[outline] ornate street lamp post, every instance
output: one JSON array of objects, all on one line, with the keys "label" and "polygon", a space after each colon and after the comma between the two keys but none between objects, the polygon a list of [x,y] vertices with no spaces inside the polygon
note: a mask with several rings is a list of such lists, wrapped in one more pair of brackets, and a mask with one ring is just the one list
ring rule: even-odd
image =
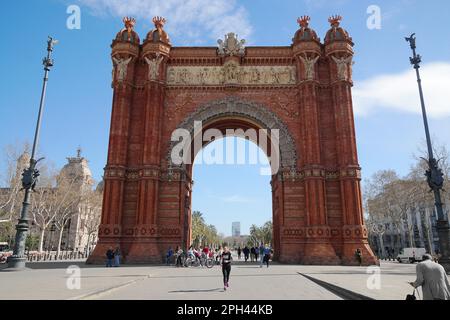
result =
[{"label": "ornate street lamp post", "polygon": [[30,204],[30,199],[31,193],[34,189],[40,172],[36,168],[36,164],[43,159],[34,160],[35,154],[37,148],[43,110],[48,79],[48,73],[53,65],[53,61],[51,58],[51,54],[53,50],[53,46],[58,42],[51,37],[49,37],[47,43],[47,57],[43,58],[44,71],[45,71],[41,96],[38,116],[29,168],[25,169],[22,175],[22,185],[25,192],[23,204],[18,224],[16,226],[16,234],[13,255],[8,258],[8,270],[14,271],[24,270],[26,261],[25,252],[25,244],[27,235],[29,228],[29,217],[28,213]]},{"label": "ornate street lamp post", "polygon": [[439,239],[440,253],[439,263],[445,268],[446,272],[450,272],[450,232],[448,220],[448,217],[444,214],[440,191],[443,187],[444,180],[442,171],[438,166],[438,161],[434,158],[431,141],[427,119],[426,111],[419,70],[421,61],[421,56],[416,53],[416,41],[415,34],[413,34],[409,37],[405,38],[409,43],[413,53],[413,57],[410,58],[410,62],[416,71],[418,85],[426,137],[428,153],[428,169],[425,174],[429,187],[434,192],[435,204],[438,218],[437,223],[437,230]]}]

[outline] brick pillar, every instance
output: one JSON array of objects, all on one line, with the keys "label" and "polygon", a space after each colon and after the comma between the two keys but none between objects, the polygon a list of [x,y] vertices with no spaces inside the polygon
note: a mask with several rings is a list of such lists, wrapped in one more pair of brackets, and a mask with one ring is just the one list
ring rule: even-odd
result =
[{"label": "brick pillar", "polygon": [[[142,67],[145,68],[145,99],[143,125],[142,131],[143,141],[142,168],[138,183],[137,202],[137,214],[134,228],[138,230],[162,230],[161,226],[158,224],[159,182],[161,169],[160,165],[161,153],[161,126],[164,121],[163,116],[165,72],[168,55],[168,45],[146,41],[143,46],[142,51]],[[130,247],[128,257],[128,262],[160,262],[167,248],[160,248],[158,244],[157,235],[154,237],[142,237],[137,240],[133,241]]]},{"label": "brick pillar", "polygon": [[320,124],[318,94],[319,79],[318,72],[318,65],[322,56],[322,46],[316,32],[309,27],[310,19],[307,15],[298,19],[300,28],[293,37],[293,50],[297,63],[298,76],[299,82],[298,87],[300,100],[299,105],[301,128],[300,136],[302,141],[300,154],[301,158],[299,172],[304,184],[305,213],[304,228],[304,247],[301,262],[305,264],[338,264],[339,260],[330,241],[330,230],[328,225],[326,209],[325,176],[325,169],[322,163],[321,154]]},{"label": "brick pillar", "polygon": [[279,260],[283,250],[281,242],[280,226],[283,225],[283,209],[282,211],[283,203],[283,182],[277,177],[280,175],[274,175],[271,180],[272,198],[272,211],[273,235],[272,244],[274,251],[274,260]]},{"label": "brick pillar", "polygon": [[[330,241],[330,229],[328,225],[326,209],[325,182],[325,171],[322,165],[320,142],[320,131],[319,133],[320,122],[318,108],[318,82],[313,79],[306,79],[300,83],[299,88],[301,100],[301,106],[303,126],[303,138],[305,142],[303,150],[303,159],[304,165],[302,169],[304,174],[305,196],[306,231],[305,233],[306,239],[303,256],[301,262],[305,264],[338,264],[339,260]],[[308,59],[316,58],[313,56]]]},{"label": "brick pillar", "polygon": [[[122,210],[124,191],[127,163],[127,156],[130,116],[130,112],[134,91],[134,77],[136,65],[136,60],[139,53],[139,44],[130,42],[116,40],[113,42],[111,55],[113,60],[114,69],[112,86],[114,91],[113,98],[107,164],[105,168],[104,181],[104,192],[101,222],[98,235],[99,239],[95,249],[87,261],[89,263],[104,263],[106,250],[110,247],[115,247],[121,244],[122,232]],[[126,66],[119,66],[123,62]]]},{"label": "brick pillar", "polygon": [[364,265],[370,265],[378,263],[368,243],[368,232],[363,219],[362,199],[360,182],[361,180],[360,167],[358,163],[351,93],[351,83],[347,81],[338,81],[332,86],[336,119],[336,129],[338,149],[338,158],[340,174],[341,203],[343,214],[343,219],[342,236],[343,240],[342,263],[348,265],[357,264],[355,257],[355,252],[358,248],[362,251],[363,261]]}]

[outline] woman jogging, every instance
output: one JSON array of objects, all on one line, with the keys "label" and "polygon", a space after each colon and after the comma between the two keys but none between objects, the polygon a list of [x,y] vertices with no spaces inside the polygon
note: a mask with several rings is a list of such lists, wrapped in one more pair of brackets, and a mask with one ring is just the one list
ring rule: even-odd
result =
[{"label": "woman jogging", "polygon": [[231,264],[232,258],[231,253],[226,245],[221,256],[222,266],[223,279],[224,285],[224,291],[226,291],[229,286],[229,278],[231,270]]}]

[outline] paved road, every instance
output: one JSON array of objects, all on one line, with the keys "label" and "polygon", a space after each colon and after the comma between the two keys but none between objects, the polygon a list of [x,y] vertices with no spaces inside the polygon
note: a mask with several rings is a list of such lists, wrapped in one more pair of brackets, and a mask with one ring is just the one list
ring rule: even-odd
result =
[{"label": "paved road", "polygon": [[[117,268],[106,268],[102,266],[86,266],[82,261],[67,263],[38,263],[28,264],[32,269],[22,272],[0,272],[0,300],[5,299],[159,299],[182,300],[239,299],[262,300],[266,299],[295,300],[341,300],[343,296],[301,275],[302,274],[374,299],[404,299],[405,295],[411,291],[407,282],[415,280],[415,266],[395,263],[382,263],[380,289],[367,288],[367,281],[370,275],[365,267],[325,266],[275,265],[261,268],[256,263],[235,263],[232,268],[229,291],[223,291],[221,269],[215,265],[212,269],[202,268],[180,268],[161,266],[125,266]],[[72,276],[66,272],[66,267],[71,264],[80,266],[80,289],[68,290],[67,283],[74,285]]]}]

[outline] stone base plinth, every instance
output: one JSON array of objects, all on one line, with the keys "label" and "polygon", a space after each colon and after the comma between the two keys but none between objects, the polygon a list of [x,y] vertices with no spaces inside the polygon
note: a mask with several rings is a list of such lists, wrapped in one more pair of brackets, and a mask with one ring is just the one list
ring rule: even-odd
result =
[{"label": "stone base plinth", "polygon": [[357,240],[349,242],[344,242],[343,247],[343,253],[341,259],[343,265],[353,265],[357,266],[359,263],[356,257],[355,253],[358,248],[362,251],[362,265],[365,266],[375,265],[379,265],[379,261],[374,254],[371,249],[367,241],[362,239],[361,240]]},{"label": "stone base plinth", "polygon": [[106,259],[107,261],[106,254],[107,250],[111,248],[115,249],[115,247],[114,243],[101,243],[99,242],[91,253],[86,261],[86,264],[106,264]]},{"label": "stone base plinth", "polygon": [[330,242],[326,239],[322,240],[315,239],[313,240],[308,240],[304,247],[304,253],[300,263],[307,265],[340,265],[340,260]]}]

